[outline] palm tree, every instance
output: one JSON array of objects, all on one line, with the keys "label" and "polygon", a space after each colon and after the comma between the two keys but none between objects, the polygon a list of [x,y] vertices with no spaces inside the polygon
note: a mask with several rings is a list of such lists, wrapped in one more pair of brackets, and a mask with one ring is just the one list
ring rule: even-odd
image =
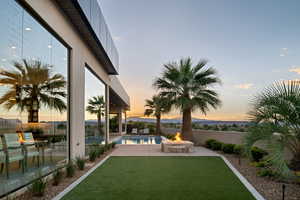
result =
[{"label": "palm tree", "polygon": [[[266,143],[266,147],[269,152],[269,156],[267,159],[273,164],[276,171],[284,177],[290,176],[291,175],[290,167],[291,167],[300,170],[300,85],[299,81],[290,81],[286,82],[278,82],[267,88],[255,97],[252,110],[249,112],[250,118],[256,124],[245,137],[245,146],[248,153],[250,156],[250,148],[258,141],[263,141]],[[288,149],[292,153],[293,157],[291,164],[289,168],[284,156],[284,150]]]},{"label": "palm tree", "polygon": [[88,100],[88,105],[85,110],[92,114],[96,114],[97,116],[97,120],[98,130],[100,134],[103,134],[101,127],[101,117],[105,115],[105,104],[104,97],[102,96],[94,96]]},{"label": "palm tree", "polygon": [[193,65],[190,57],[185,59],[181,59],[179,62],[175,62],[164,65],[165,69],[163,72],[162,77],[155,79],[154,86],[162,92],[160,94],[169,100],[169,102],[182,112],[182,134],[184,139],[189,140],[193,140],[192,127],[192,120],[191,116],[192,112],[198,109],[204,114],[206,114],[210,106],[216,109],[221,103],[218,97],[218,94],[213,90],[209,89],[210,85],[211,86],[221,82],[216,76],[216,72],[213,68],[209,68],[205,69],[207,62],[202,60],[194,66]]},{"label": "palm tree", "polygon": [[152,116],[156,117],[156,135],[160,135],[161,133],[161,128],[160,124],[161,120],[161,116],[163,113],[167,113],[170,111],[171,107],[171,106],[168,101],[168,100],[160,96],[156,95],[155,95],[150,99],[146,99],[146,103],[145,106],[146,108],[144,114],[146,116]]},{"label": "palm tree", "polygon": [[60,74],[51,75],[51,69],[53,66],[46,64],[44,64],[40,61],[29,61],[23,58],[22,62],[13,61],[13,65],[16,70],[6,70],[0,69],[0,85],[4,85],[10,87],[0,98],[0,105],[3,104],[6,109],[9,110],[15,106],[22,111],[26,110],[28,113],[28,123],[35,122],[39,122],[39,110],[42,105],[51,109],[54,109],[60,112],[66,111],[67,107],[65,101],[66,95],[66,82],[64,76]]}]

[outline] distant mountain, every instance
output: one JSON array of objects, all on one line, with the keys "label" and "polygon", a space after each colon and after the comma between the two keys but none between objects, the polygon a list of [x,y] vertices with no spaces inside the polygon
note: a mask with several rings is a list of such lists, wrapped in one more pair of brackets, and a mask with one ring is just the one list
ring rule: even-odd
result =
[{"label": "distant mountain", "polygon": [[[216,125],[218,124],[220,125],[225,124],[230,125],[235,124],[240,125],[244,125],[250,123],[247,121],[231,121],[213,120],[208,120],[204,119],[192,118],[192,122],[195,123],[212,125]],[[142,122],[155,123],[156,121],[156,119],[150,118],[134,117],[130,117],[126,119],[128,120],[126,121]],[[173,123],[175,124],[183,122],[181,118],[174,118],[172,119],[161,119],[161,123]]]}]

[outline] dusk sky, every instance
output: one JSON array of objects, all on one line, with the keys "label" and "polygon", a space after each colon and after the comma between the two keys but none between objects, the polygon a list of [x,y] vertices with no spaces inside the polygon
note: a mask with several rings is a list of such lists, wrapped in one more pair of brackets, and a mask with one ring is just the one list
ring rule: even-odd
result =
[{"label": "dusk sky", "polygon": [[[217,110],[211,110],[205,117],[200,113],[194,112],[193,117],[210,119],[233,120],[239,120],[248,119],[246,114],[249,110],[249,104],[254,95],[265,87],[271,85],[274,81],[299,79],[300,73],[300,60],[298,59],[300,54],[299,39],[300,32],[299,17],[300,1],[277,1],[273,0],[255,1],[217,0],[188,0],[184,1],[178,0],[99,0],[104,15],[119,52],[120,58],[120,78],[131,98],[131,110],[128,115],[142,115],[144,108],[144,101],[157,92],[152,88],[153,79],[162,73],[162,64],[177,60],[191,55],[195,63],[201,59],[205,59],[209,61],[208,65],[216,68],[223,84],[215,88],[219,92],[222,102],[222,107]],[[179,117],[180,113],[174,112],[164,117]]]}]

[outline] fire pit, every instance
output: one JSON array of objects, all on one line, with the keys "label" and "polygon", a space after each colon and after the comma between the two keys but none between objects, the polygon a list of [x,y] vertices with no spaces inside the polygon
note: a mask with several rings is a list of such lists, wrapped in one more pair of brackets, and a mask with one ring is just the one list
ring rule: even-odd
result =
[{"label": "fire pit", "polygon": [[162,153],[163,152],[180,153],[188,153],[193,152],[193,149],[194,143],[190,141],[186,141],[181,139],[180,134],[181,133],[177,133],[175,137],[175,140],[166,140],[162,141],[161,146]]}]

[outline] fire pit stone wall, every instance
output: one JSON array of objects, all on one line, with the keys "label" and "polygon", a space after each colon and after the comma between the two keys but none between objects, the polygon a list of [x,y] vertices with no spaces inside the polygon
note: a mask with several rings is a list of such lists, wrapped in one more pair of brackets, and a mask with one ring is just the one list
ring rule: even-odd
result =
[{"label": "fire pit stone wall", "polygon": [[162,152],[171,153],[188,153],[193,152],[194,143],[189,141],[183,141],[185,140],[180,141],[176,141],[166,140],[161,142],[161,148]]}]

